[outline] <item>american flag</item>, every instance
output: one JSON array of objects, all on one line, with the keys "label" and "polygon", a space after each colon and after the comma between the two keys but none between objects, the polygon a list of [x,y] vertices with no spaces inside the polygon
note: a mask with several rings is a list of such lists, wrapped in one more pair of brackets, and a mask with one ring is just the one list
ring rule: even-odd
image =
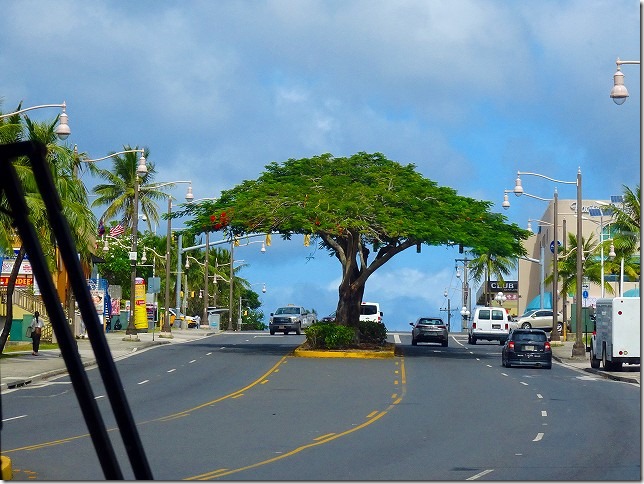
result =
[{"label": "american flag", "polygon": [[117,236],[122,235],[125,231],[125,229],[122,221],[115,226],[110,229],[110,236],[116,237]]}]

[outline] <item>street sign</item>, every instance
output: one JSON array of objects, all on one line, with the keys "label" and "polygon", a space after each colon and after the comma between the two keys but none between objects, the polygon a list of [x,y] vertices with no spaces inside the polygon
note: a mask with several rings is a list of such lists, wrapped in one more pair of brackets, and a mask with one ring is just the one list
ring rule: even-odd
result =
[{"label": "street sign", "polygon": [[[554,254],[554,241],[552,241],[550,245],[550,249],[553,254]],[[562,245],[561,241],[557,240],[558,249],[558,253]]]},{"label": "street sign", "polygon": [[587,290],[584,290],[582,293],[582,297],[586,299],[587,297],[588,299],[589,294]]}]

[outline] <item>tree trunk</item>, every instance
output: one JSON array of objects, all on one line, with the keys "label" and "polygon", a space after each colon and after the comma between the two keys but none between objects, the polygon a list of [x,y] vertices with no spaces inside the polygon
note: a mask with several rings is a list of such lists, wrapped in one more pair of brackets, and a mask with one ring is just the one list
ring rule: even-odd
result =
[{"label": "tree trunk", "polygon": [[18,274],[25,252],[24,246],[21,246],[17,256],[8,282],[6,295],[7,299],[6,304],[6,318],[2,333],[0,333],[0,353],[3,352],[10,334],[13,316],[13,308],[12,299]]}]

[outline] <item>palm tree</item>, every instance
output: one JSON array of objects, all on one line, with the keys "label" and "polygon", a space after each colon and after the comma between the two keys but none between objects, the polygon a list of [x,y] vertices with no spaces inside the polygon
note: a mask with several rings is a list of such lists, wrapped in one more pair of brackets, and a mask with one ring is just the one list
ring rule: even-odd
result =
[{"label": "palm tree", "polygon": [[503,282],[504,276],[508,276],[517,264],[517,259],[507,257],[503,257],[492,254],[485,253],[483,254],[473,254],[476,256],[468,265],[472,277],[478,281],[484,281],[485,306],[491,305],[491,295],[488,290],[489,286],[489,282],[493,275],[497,281]]},{"label": "palm tree", "polygon": [[[92,191],[99,196],[92,202],[92,207],[107,206],[101,217],[105,221],[115,219],[124,221],[124,226],[134,227],[134,217],[135,209],[134,205],[136,177],[139,176],[138,187],[138,200],[141,208],[141,212],[147,219],[148,230],[152,231],[152,222],[158,225],[159,217],[157,201],[162,200],[167,200],[168,194],[158,189],[153,182],[156,172],[154,163],[149,161],[149,151],[146,147],[144,154],[147,161],[148,172],[142,176],[137,175],[139,153],[133,152],[115,156],[111,158],[113,163],[112,170],[98,168],[94,170],[96,175],[107,182],[95,186]],[[124,146],[123,152],[139,148],[133,148],[129,146]],[[169,183],[163,187],[172,188],[173,184]]]},{"label": "palm tree", "polygon": [[616,250],[618,245],[632,252],[639,250],[639,245],[641,234],[641,226],[640,222],[641,210],[640,198],[641,194],[639,185],[637,185],[634,192],[624,184],[624,191],[622,207],[612,204],[615,220],[612,225],[620,234],[615,238]]},{"label": "palm tree", "polygon": [[[72,150],[65,146],[58,145],[58,139],[54,131],[58,117],[51,123],[33,123],[28,117],[24,117],[24,126],[19,116],[10,118],[11,123],[18,124],[20,128],[2,129],[2,142],[11,142],[5,136],[11,131],[15,137],[12,141],[18,141],[25,138],[43,143],[47,149],[47,159],[55,185],[61,199],[65,201],[63,205],[63,214],[67,218],[75,243],[83,261],[89,261],[91,248],[87,241],[93,239],[96,224],[96,220],[88,205],[87,191],[81,180],[72,173],[74,158]],[[37,186],[30,163],[19,159],[14,162],[15,169],[24,191],[30,219],[38,234],[50,271],[55,273],[58,269],[55,250],[56,244],[47,216],[47,211]],[[10,332],[12,319],[12,298],[19,267],[24,256],[24,247],[21,246],[7,287],[7,316],[5,325],[0,337],[0,353],[4,348]],[[16,235],[11,226],[12,218],[9,212],[0,211],[0,248],[6,252],[12,250]],[[3,198],[0,202],[1,208],[7,208],[7,201]]]},{"label": "palm tree", "polygon": [[640,250],[641,230],[641,218],[640,187],[638,184],[634,191],[624,185],[623,203],[619,206],[614,204],[612,206],[615,220],[612,224],[612,228],[616,233],[612,241],[606,241],[613,244],[616,255],[616,257],[608,261],[608,272],[614,274],[618,274],[622,271],[620,267],[622,259],[624,260],[624,274],[633,280],[639,280],[641,273],[640,259],[639,254]]}]

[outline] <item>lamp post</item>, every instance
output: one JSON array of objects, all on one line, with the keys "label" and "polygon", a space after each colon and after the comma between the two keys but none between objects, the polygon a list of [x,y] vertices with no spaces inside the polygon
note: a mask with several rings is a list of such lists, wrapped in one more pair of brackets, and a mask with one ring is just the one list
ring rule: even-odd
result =
[{"label": "lamp post", "polygon": [[[238,239],[232,239],[230,243],[230,273],[229,278],[230,282],[229,293],[229,313],[228,330],[231,331],[233,330],[232,324],[233,310],[233,286],[234,274],[233,270],[234,254],[234,249],[235,245],[239,246]],[[251,241],[253,242],[248,242],[242,246],[250,245],[256,243],[262,243],[262,247],[260,250],[261,253],[265,253],[266,251],[265,245],[263,241]]]},{"label": "lamp post", "polygon": [[[170,317],[170,269],[171,259],[170,255],[171,249],[171,237],[172,221],[171,217],[172,203],[173,196],[168,195],[167,223],[166,244],[165,269],[166,274],[165,279],[165,296],[164,294],[165,314],[163,326],[161,331],[166,335],[171,332],[169,321]],[[192,191],[191,180],[169,182],[153,185],[153,188],[159,188],[167,185],[171,185],[183,183],[189,184],[185,198],[189,204],[194,198]]]},{"label": "lamp post", "polygon": [[610,92],[610,96],[616,104],[620,105],[625,102],[629,95],[627,90],[624,84],[624,76],[621,70],[621,64],[640,64],[640,60],[634,61],[623,61],[618,58],[616,59],[617,70],[614,75],[614,85]]},{"label": "lamp post", "polygon": [[[575,181],[568,181],[558,180],[538,173],[522,172],[518,171],[514,191],[515,195],[519,196],[524,193],[522,188],[520,176],[527,175],[540,177],[557,183],[570,184],[576,185],[577,197],[576,209],[577,213],[576,222],[577,250],[576,299],[576,340],[573,346],[572,352],[572,356],[585,356],[585,346],[582,340],[582,329],[581,325],[582,311],[583,260],[582,225],[582,180],[581,169],[578,168],[577,176]],[[557,230],[558,224],[557,222],[558,210],[557,200],[558,196],[555,188],[553,223],[555,230],[555,239],[553,242],[554,264],[553,275],[553,285],[556,286],[558,275],[558,263],[557,259],[558,249]],[[555,323],[558,316],[557,305],[558,294],[553,290],[552,298],[553,302],[553,327],[550,338],[554,341],[558,341],[561,339]]]},{"label": "lamp post", "polygon": [[68,123],[68,117],[66,113],[66,103],[64,102],[61,104],[48,104],[35,106],[26,108],[10,113],[0,115],[0,119],[8,118],[12,116],[21,114],[33,110],[45,108],[61,108],[62,112],[59,116],[58,126],[53,130],[60,140],[66,140],[71,133]]},{"label": "lamp post", "polygon": [[[242,302],[243,300],[240,294],[239,299],[239,306],[238,311],[239,309],[238,320],[238,331],[240,331],[241,333],[242,327]],[[254,284],[249,284],[249,288],[255,285],[257,285],[261,284],[262,286],[262,292],[266,294],[266,284],[264,283],[252,283]]]},{"label": "lamp post", "polygon": [[[147,174],[147,169],[146,160],[144,155],[145,149],[131,149],[113,153],[100,158],[92,159],[82,158],[80,162],[91,163],[100,161],[123,154],[130,153],[141,153],[134,178],[134,194],[132,224],[131,249],[129,256],[131,268],[131,274],[130,315],[126,331],[126,335],[136,335],[137,333],[134,321],[136,297],[135,293],[136,289],[137,242],[138,232],[138,204],[139,186],[138,177]],[[77,153],[76,145],[73,152]]]},{"label": "lamp post", "polygon": [[[462,259],[455,259],[455,262],[463,262],[463,266],[464,268],[462,285],[463,297],[463,304],[460,313],[462,317],[462,329],[467,331],[468,324],[468,320],[470,313],[470,300],[469,295],[468,272],[468,261],[467,257]],[[460,279],[460,275],[457,265],[456,270],[456,277]]]}]

